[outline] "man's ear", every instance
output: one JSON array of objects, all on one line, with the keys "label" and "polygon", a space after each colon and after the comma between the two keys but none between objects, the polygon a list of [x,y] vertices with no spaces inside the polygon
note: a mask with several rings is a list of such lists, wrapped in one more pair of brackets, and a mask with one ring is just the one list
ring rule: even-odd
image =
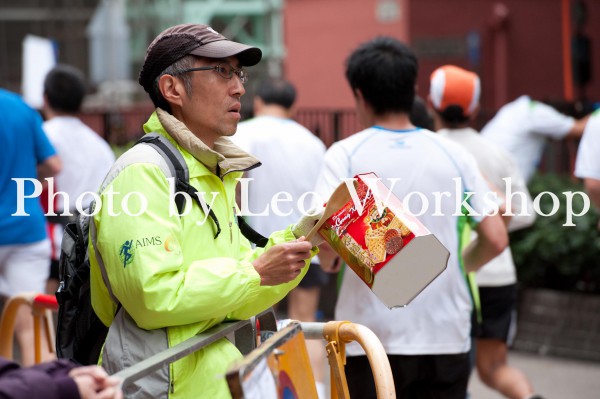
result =
[{"label": "man's ear", "polygon": [[43,97],[42,110],[44,111],[48,109],[50,107],[47,94],[45,93],[43,93]]},{"label": "man's ear", "polygon": [[296,115],[297,108],[296,104],[293,104],[290,108],[286,110],[287,114],[290,119],[294,117],[295,113]]},{"label": "man's ear", "polygon": [[56,116],[56,112],[50,104],[47,93],[43,92],[43,101],[40,112],[41,111],[43,116],[46,120],[50,119]]},{"label": "man's ear", "polygon": [[166,74],[159,77],[158,87],[161,93],[165,100],[171,104],[182,106],[182,96],[186,95],[185,88],[182,81],[170,75]]},{"label": "man's ear", "polygon": [[354,90],[354,95],[357,106],[370,113],[373,113],[373,108],[371,104],[367,102],[367,101],[359,88]]},{"label": "man's ear", "polygon": [[355,100],[358,106],[359,105],[363,106],[365,105],[365,101],[362,93],[360,89],[353,89],[353,92]]}]

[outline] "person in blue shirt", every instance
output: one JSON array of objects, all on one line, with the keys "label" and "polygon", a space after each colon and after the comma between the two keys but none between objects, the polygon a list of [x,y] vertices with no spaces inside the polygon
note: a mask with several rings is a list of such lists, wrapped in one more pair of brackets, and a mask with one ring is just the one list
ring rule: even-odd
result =
[{"label": "person in blue shirt", "polygon": [[[0,89],[0,108],[2,112],[2,120],[0,124],[0,140],[3,154],[0,158],[0,297],[4,300],[21,292],[43,292],[48,275],[50,258],[50,243],[47,237],[45,217],[38,197],[42,190],[43,179],[54,176],[61,170],[61,162],[42,129],[42,120],[40,114],[29,106],[16,94]],[[15,332],[21,349],[23,366],[33,364],[33,320],[24,306],[17,317]]]}]

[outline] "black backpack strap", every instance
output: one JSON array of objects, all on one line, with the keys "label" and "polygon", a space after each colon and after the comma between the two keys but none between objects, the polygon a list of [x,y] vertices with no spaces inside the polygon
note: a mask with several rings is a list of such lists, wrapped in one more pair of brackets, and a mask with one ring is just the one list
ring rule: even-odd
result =
[{"label": "black backpack strap", "polygon": [[[175,179],[175,187],[178,192],[185,192],[195,201],[196,201],[202,210],[208,209],[209,216],[213,221],[216,227],[216,233],[214,238],[218,237],[221,231],[220,224],[213,210],[206,205],[202,203],[201,198],[197,195],[197,191],[193,186],[189,184],[189,172],[185,161],[180,153],[167,138],[155,132],[152,132],[145,135],[136,142],[152,145],[157,151],[166,161]],[[254,243],[259,247],[264,247],[269,240],[250,227],[241,216],[237,216],[238,224],[241,232],[249,241]],[[185,208],[185,196],[180,195],[175,197],[176,205],[180,215]]]},{"label": "black backpack strap", "polygon": [[[178,189],[181,182],[187,183],[189,180],[189,172],[186,164],[180,152],[174,147],[170,141],[157,133],[153,132],[145,135],[136,142],[136,144],[141,143],[149,144],[154,147],[157,152],[166,160],[168,166],[171,171],[171,175],[175,178],[176,188]],[[175,199],[176,205],[180,215],[182,213],[185,207],[185,196],[176,196]]]},{"label": "black backpack strap", "polygon": [[238,225],[242,233],[250,242],[254,243],[258,247],[265,247],[269,239],[265,237],[252,228],[245,220],[242,216],[237,216]]},{"label": "black backpack strap", "polygon": [[[202,210],[208,209],[209,216],[213,221],[216,227],[216,232],[214,238],[218,237],[221,231],[219,222],[213,210],[203,203],[197,194],[197,190],[189,184],[189,171],[185,162],[181,154],[168,139],[157,133],[153,132],[147,134],[138,140],[135,144],[144,143],[153,146],[160,155],[166,160],[169,167],[175,180],[175,188],[177,192],[186,192],[195,201],[196,201]],[[186,197],[181,195],[175,196],[175,202],[180,215],[184,212]]]},{"label": "black backpack strap", "polygon": [[203,211],[208,210],[208,214],[213,221],[216,227],[215,239],[220,235],[221,229],[219,222],[212,208],[209,207],[201,200],[197,190],[190,184],[186,181],[177,181],[176,188],[179,191],[187,193],[192,198],[193,198]]},{"label": "black backpack strap", "polygon": [[[90,225],[82,227],[87,228],[89,233],[89,240],[91,241],[92,245],[96,258],[97,264],[102,276],[103,281],[107,289],[109,295],[114,304],[118,306],[120,302],[114,294],[110,282],[104,261],[97,246],[97,229],[92,216],[81,215],[80,218],[81,221]],[[94,201],[89,209],[91,214],[93,211]]]}]

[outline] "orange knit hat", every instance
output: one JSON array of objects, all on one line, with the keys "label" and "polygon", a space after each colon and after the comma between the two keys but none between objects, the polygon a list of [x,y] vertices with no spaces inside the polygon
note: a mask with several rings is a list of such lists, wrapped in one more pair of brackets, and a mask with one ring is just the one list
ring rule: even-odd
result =
[{"label": "orange knit hat", "polygon": [[430,83],[430,95],[431,101],[435,109],[439,111],[444,111],[448,106],[455,105],[461,108],[464,116],[469,116],[476,108],[479,102],[480,92],[480,80],[477,74],[456,66],[450,65],[445,65],[438,68],[431,74]]}]

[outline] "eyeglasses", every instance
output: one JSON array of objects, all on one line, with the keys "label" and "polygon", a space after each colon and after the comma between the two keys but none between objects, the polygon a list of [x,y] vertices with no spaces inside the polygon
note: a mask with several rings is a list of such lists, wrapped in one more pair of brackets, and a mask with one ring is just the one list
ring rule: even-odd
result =
[{"label": "eyeglasses", "polygon": [[211,66],[199,67],[191,68],[180,71],[180,73],[185,73],[195,71],[205,71],[212,70],[216,71],[219,75],[225,79],[231,79],[235,73],[243,84],[247,83],[248,77],[248,72],[243,68],[236,68],[227,63],[222,63],[215,66]]}]

